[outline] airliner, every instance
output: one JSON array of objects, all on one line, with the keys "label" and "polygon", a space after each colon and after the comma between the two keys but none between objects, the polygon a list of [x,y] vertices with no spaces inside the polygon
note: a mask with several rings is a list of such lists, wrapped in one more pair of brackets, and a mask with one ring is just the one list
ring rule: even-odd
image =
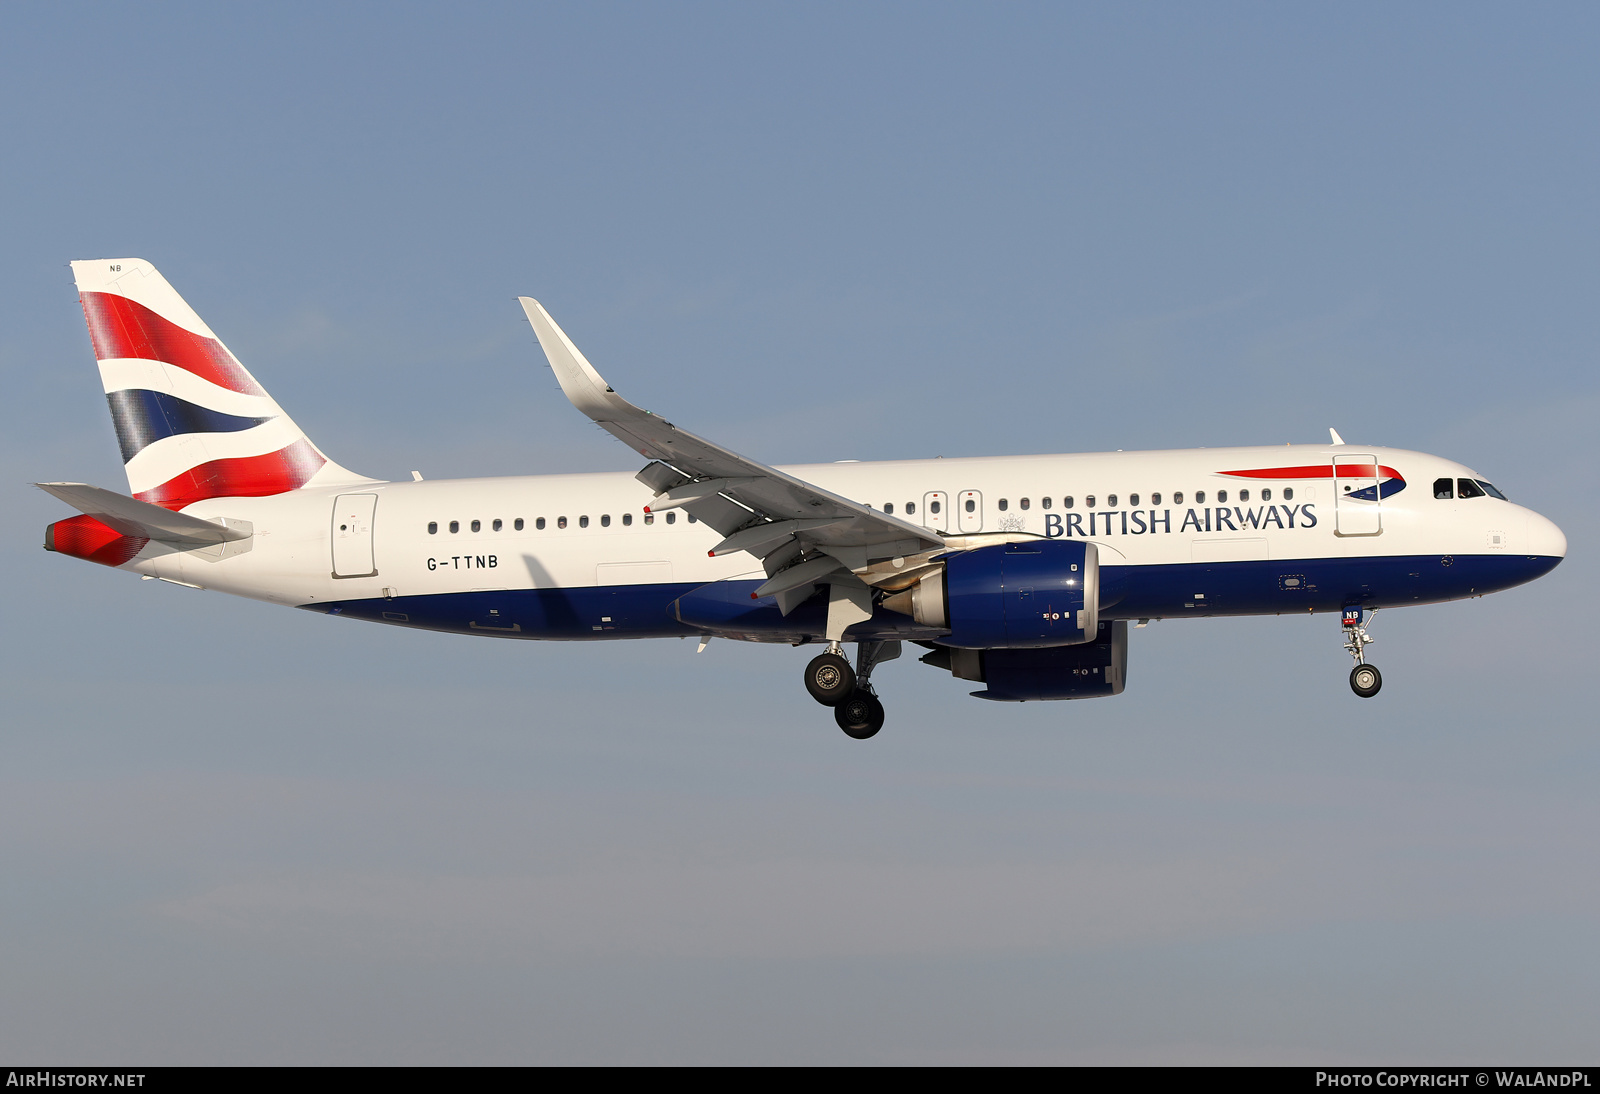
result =
[{"label": "airliner", "polygon": [[708,441],[622,399],[535,299],[519,301],[566,398],[645,461],[639,472],[385,482],[346,470],[315,445],[148,261],[115,258],[71,263],[128,478],[128,494],[80,483],[36,484],[79,512],[46,527],[45,549],[157,580],[388,625],[494,638],[572,640],[696,637],[823,647],[804,667],[804,687],[851,738],[873,737],[886,717],[871,678],[913,642],[926,666],[980,686],[975,697],[1010,702],[1099,698],[1124,691],[1129,633],[1152,620],[1303,613],[1337,614],[1355,695],[1376,696],[1383,678],[1365,656],[1375,611],[1475,597],[1540,578],[1565,558],[1566,537],[1550,519],[1514,503],[1474,469],[1427,453],[1347,443],[1331,428],[1329,444],[769,466]]}]

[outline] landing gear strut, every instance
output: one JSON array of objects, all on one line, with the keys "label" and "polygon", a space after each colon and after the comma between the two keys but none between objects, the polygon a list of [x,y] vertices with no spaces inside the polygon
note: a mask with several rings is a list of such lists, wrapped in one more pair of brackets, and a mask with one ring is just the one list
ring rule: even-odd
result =
[{"label": "landing gear strut", "polygon": [[1367,627],[1375,616],[1377,609],[1367,614],[1367,624],[1363,625],[1363,610],[1358,607],[1344,608],[1342,624],[1346,639],[1345,648],[1352,656],[1356,663],[1349,677],[1350,685],[1355,694],[1363,698],[1370,698],[1378,693],[1382,685],[1382,677],[1378,669],[1366,662],[1363,648],[1375,640],[1367,633]]}]

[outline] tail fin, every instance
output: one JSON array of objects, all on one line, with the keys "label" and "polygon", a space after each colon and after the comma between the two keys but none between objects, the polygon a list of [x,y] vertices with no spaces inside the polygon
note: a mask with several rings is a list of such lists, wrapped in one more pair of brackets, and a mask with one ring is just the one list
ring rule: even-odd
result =
[{"label": "tail fin", "polygon": [[175,511],[208,498],[269,496],[305,487],[370,481],[331,462],[303,433],[150,263],[137,259],[76,261],[71,264],[92,339],[132,493],[138,499]]}]

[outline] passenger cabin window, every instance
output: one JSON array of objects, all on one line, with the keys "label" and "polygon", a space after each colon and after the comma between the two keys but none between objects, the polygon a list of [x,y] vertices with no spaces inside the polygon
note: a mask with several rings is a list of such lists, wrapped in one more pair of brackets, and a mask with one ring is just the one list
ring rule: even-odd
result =
[{"label": "passenger cabin window", "polygon": [[580,528],[587,528],[589,525],[589,517],[586,515],[580,515],[578,523]]},{"label": "passenger cabin window", "polygon": [[697,517],[691,513],[686,512],[687,519],[689,524],[697,523]]},{"label": "passenger cabin window", "polygon": [[1217,493],[1217,501],[1220,503],[1225,503],[1228,499],[1228,494],[1226,490],[1219,490]]},{"label": "passenger cabin window", "polygon": [[438,530],[438,526],[437,522],[429,522],[427,529],[429,535],[437,534]]},{"label": "passenger cabin window", "polygon": [[1294,499],[1294,491],[1292,487],[1285,487],[1282,492],[1284,501],[1289,501]]},{"label": "passenger cabin window", "polygon": [[1019,500],[1019,505],[1022,510],[1029,510],[1031,504],[1029,498],[1025,497]]},{"label": "passenger cabin window", "polygon": [[1245,502],[1249,501],[1249,489],[1241,489],[1238,496],[1240,501]]},{"label": "passenger cabin window", "polygon": [[670,511],[665,514],[667,524],[674,524],[676,519],[676,511]]},{"label": "passenger cabin window", "polygon": [[1118,504],[1118,497],[1116,494],[1108,495],[1107,502],[1107,508],[1116,508]]},{"label": "passenger cabin window", "polygon": [[965,502],[965,509],[967,513],[975,513],[975,499],[967,499]]},{"label": "passenger cabin window", "polygon": [[1129,503],[1130,507],[1138,507],[1140,503],[1140,495],[1136,493],[1129,496]]},{"label": "passenger cabin window", "polygon": [[[546,518],[540,517],[536,519],[535,526],[537,530],[544,530],[546,526]],[[519,531],[520,529],[520,521],[519,523]]]},{"label": "passenger cabin window", "polygon": [[631,526],[633,519],[633,515],[630,513],[625,513],[622,517],[622,524],[625,526]]},{"label": "passenger cabin window", "polygon": [[603,514],[600,519],[601,527],[609,527],[611,522],[611,518],[609,514]]},{"label": "passenger cabin window", "polygon": [[1046,496],[1041,499],[1041,507],[1046,510],[1052,509],[1052,499],[1048,496]]},{"label": "passenger cabin window", "polygon": [[1086,508],[1092,509],[1095,508],[1095,502],[1096,500],[1094,495],[1090,495],[1085,498]]},{"label": "passenger cabin window", "polygon": [[[1007,499],[1002,498],[997,501],[998,510],[1002,512],[1007,511],[1009,503]],[[974,503],[970,499],[967,503],[967,511],[970,512],[974,511]]]},{"label": "passenger cabin window", "polygon": [[515,518],[513,525],[513,529],[516,531],[520,531],[524,530],[525,524],[523,518]]},{"label": "passenger cabin window", "polygon": [[451,521],[449,524],[449,531],[453,534],[458,533],[460,528],[459,521]]},{"label": "passenger cabin window", "polygon": [[1073,496],[1065,496],[1063,499],[1063,508],[1069,510],[1074,508],[1074,500]]},{"label": "passenger cabin window", "polygon": [[1470,479],[1462,478],[1457,480],[1458,498],[1465,499],[1485,496],[1485,492],[1481,488],[1476,481]]},{"label": "passenger cabin window", "polygon": [[1261,500],[1266,501],[1271,501],[1272,497],[1272,492],[1271,488],[1263,488],[1261,491]]},{"label": "passenger cabin window", "polygon": [[887,515],[894,515],[894,503],[884,503],[883,510]]},{"label": "passenger cabin window", "polygon": [[1450,500],[1454,498],[1454,486],[1452,478],[1441,478],[1436,480],[1433,485],[1433,495],[1435,499],[1444,500]]},{"label": "passenger cabin window", "polygon": [[905,505],[905,513],[908,515],[914,515],[916,511],[916,506],[914,502],[907,502]]},{"label": "passenger cabin window", "polygon": [[1206,492],[1202,490],[1203,491],[1196,491],[1194,496],[1195,504],[1204,504],[1206,500]]},{"label": "passenger cabin window", "polygon": [[569,520],[564,515],[557,518],[557,529],[566,529]]},{"label": "passenger cabin window", "polygon": [[644,525],[653,525],[655,520],[655,515],[647,512],[644,516]]},{"label": "passenger cabin window", "polygon": [[1150,505],[1155,506],[1160,505],[1162,496],[1159,492],[1151,494]]},{"label": "passenger cabin window", "polygon": [[1474,480],[1488,495],[1499,500],[1509,500],[1504,494],[1491,484],[1483,480]]},{"label": "passenger cabin window", "polygon": [[497,532],[503,530],[503,521],[499,518],[495,518],[492,524],[492,530]]},{"label": "passenger cabin window", "polygon": [[930,503],[930,512],[934,515],[938,515],[941,511],[941,503],[936,500]]},{"label": "passenger cabin window", "polygon": [[1179,491],[1173,494],[1173,504],[1178,505],[1182,505],[1184,500],[1183,492]]},{"label": "passenger cabin window", "polygon": [[474,519],[470,524],[470,530],[475,533],[481,531],[481,521]]}]

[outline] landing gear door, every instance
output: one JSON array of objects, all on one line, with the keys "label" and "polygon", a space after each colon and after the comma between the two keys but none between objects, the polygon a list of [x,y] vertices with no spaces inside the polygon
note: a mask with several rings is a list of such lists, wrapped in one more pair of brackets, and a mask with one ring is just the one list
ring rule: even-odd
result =
[{"label": "landing gear door", "polygon": [[1379,491],[1379,466],[1377,458],[1371,455],[1341,455],[1333,456],[1336,521],[1336,534],[1342,536],[1371,536],[1381,534],[1381,499]]},{"label": "landing gear door", "polygon": [[333,576],[337,578],[372,576],[376,574],[373,545],[373,526],[377,494],[345,494],[335,498],[331,531]]},{"label": "landing gear door", "polygon": [[923,523],[925,527],[938,532],[947,532],[949,528],[949,502],[946,493],[941,491],[927,492],[923,500]]}]

